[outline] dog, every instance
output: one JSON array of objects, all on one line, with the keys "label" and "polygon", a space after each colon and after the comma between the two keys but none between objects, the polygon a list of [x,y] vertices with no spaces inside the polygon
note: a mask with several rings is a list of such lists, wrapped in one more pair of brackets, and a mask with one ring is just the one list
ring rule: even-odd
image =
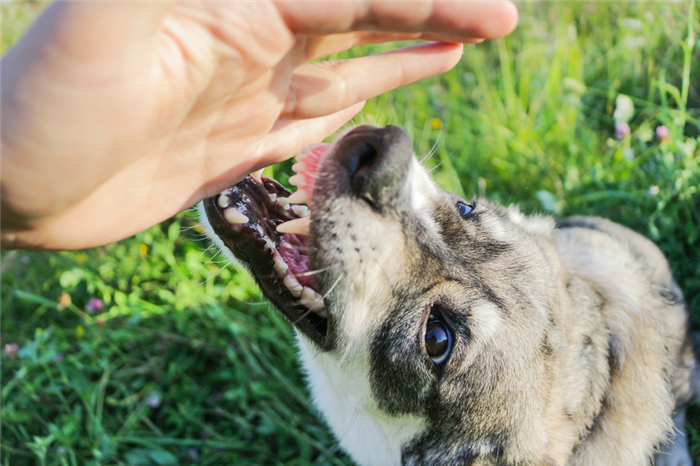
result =
[{"label": "dog", "polygon": [[683,296],[661,251],[650,241],[626,228],[601,218],[576,217],[557,221],[546,215],[527,216],[484,199],[466,200],[439,189],[414,156],[411,139],[401,127],[358,126],[331,143],[311,146],[299,158],[289,182],[299,189],[293,194],[272,179],[255,174],[199,205],[203,225],[224,255],[248,268],[271,303],[293,324],[298,334],[299,350],[314,400],[342,446],[361,465],[659,465],[691,465],[684,437],[684,405],[692,398],[695,364]]}]

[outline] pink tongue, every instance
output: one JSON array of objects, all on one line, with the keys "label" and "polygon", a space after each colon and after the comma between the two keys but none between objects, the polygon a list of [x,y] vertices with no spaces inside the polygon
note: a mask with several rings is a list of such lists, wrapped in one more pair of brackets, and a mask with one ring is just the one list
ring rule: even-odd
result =
[{"label": "pink tongue", "polygon": [[309,199],[311,199],[313,194],[313,190],[319,167],[321,161],[332,145],[329,143],[321,143],[312,148],[303,159],[302,162],[304,166],[304,170],[301,172],[305,178],[305,185],[298,190],[306,191]]},{"label": "pink tongue", "polygon": [[307,254],[308,252],[307,246],[294,234],[285,233],[280,244],[279,252],[285,262],[289,268],[301,285],[306,286],[318,291],[318,286],[313,275],[308,273],[311,269],[310,259]]}]

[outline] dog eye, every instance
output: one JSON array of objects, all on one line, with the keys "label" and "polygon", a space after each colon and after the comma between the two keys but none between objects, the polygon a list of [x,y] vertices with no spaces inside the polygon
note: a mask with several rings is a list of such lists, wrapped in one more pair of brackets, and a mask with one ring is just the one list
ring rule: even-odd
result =
[{"label": "dog eye", "polygon": [[458,203],[457,204],[457,208],[459,212],[462,217],[465,217],[471,213],[473,209],[473,206],[460,202]]},{"label": "dog eye", "polygon": [[452,342],[452,337],[449,330],[440,320],[433,318],[428,320],[426,327],[425,340],[425,345],[426,351],[433,362],[438,365],[446,360],[451,350]]}]

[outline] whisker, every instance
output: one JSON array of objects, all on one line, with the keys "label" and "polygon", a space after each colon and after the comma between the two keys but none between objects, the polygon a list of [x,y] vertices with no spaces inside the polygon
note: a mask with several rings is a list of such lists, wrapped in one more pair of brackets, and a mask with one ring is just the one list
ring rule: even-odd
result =
[{"label": "whisker", "polygon": [[440,167],[444,162],[444,160],[441,161],[429,170],[430,174],[431,173]]},{"label": "whisker", "polygon": [[[210,243],[207,247],[207,248],[200,252],[200,253],[197,258],[199,259],[201,257],[206,253],[212,249],[215,245],[214,243]],[[215,253],[212,257],[214,257],[220,253],[221,252],[217,249]]]},{"label": "whisker", "polygon": [[190,235],[189,234],[188,239],[192,241],[199,242],[210,240],[210,239],[207,235],[203,234],[198,234],[194,235]]},{"label": "whisker", "polygon": [[509,211],[511,207],[515,207],[512,205],[511,206],[511,201],[513,197],[516,192],[516,189],[514,188],[510,191],[508,199],[505,203],[507,206],[507,207]]},{"label": "whisker", "polygon": [[186,232],[203,226],[198,222],[187,217],[186,217],[184,218],[183,219],[183,223],[180,228],[181,233],[182,232]]},{"label": "whisker", "polygon": [[343,278],[344,278],[345,274],[342,274],[338,276],[338,277],[331,287],[329,289],[323,296],[323,299],[327,298],[338,284]]},{"label": "whisker", "polygon": [[324,268],[306,272],[295,275],[298,276],[310,276],[315,275],[319,273],[324,272],[330,269],[330,266]]},{"label": "whisker", "polygon": [[314,312],[310,309],[307,309],[298,319],[293,322],[294,325],[298,324],[300,322],[305,318],[312,312]]},{"label": "whisker", "polygon": [[442,139],[444,132],[443,134],[442,128],[438,134],[437,138],[429,152],[419,160],[421,164],[423,164],[428,160],[434,156],[436,154]]},{"label": "whisker", "polygon": [[[213,263],[217,265],[224,263],[224,267],[221,267],[219,271],[216,274],[220,273],[228,262],[228,261],[224,260],[220,261],[215,261],[216,257],[222,252],[219,250],[217,248],[210,258],[205,262],[200,265],[197,269],[189,271],[189,275],[193,275],[206,267],[208,264]],[[199,259],[210,250],[215,246],[212,242],[205,250],[201,251],[197,258]]]},{"label": "whisker", "polygon": [[[323,299],[324,299],[328,296],[343,277],[342,273],[330,288],[326,294],[324,294]],[[295,324],[296,324],[305,318],[310,314],[308,313],[314,312],[316,312],[311,309],[309,309],[301,315],[294,323]]]},{"label": "whisker", "polygon": [[419,159],[419,163],[422,165],[424,165],[426,161],[430,159],[435,153],[432,148],[430,151]]},{"label": "whisker", "polygon": [[[225,267],[220,267],[218,271],[209,277],[199,284],[201,286],[205,284],[216,277],[219,273],[225,269]],[[209,263],[208,261],[207,263]]]},{"label": "whisker", "polygon": [[[302,273],[298,274],[292,274],[296,277],[303,277],[315,275],[326,271],[331,267],[327,267],[325,268],[316,270]],[[275,279],[273,278],[284,279],[276,272],[272,272],[272,273],[265,275],[264,278],[269,279]],[[261,277],[263,277],[262,274]]]},{"label": "whisker", "polygon": [[[217,265],[221,263],[229,263],[225,259],[221,261],[216,261],[217,256],[221,254],[220,250],[216,249],[216,251],[203,265],[202,263],[202,268],[206,266],[211,263],[217,264]],[[212,244],[204,251],[198,256],[198,258],[200,257],[215,245],[213,244]]]}]

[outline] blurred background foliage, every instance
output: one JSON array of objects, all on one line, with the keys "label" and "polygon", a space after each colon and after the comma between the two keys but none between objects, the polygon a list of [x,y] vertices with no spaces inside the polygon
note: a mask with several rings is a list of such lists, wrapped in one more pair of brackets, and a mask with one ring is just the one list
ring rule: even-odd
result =
[{"label": "blurred background foliage", "polygon": [[[296,358],[291,328],[264,302],[249,276],[226,265],[205,240],[192,213],[187,212],[122,242],[90,250],[60,253],[2,252],[2,270],[2,465],[27,465],[324,464],[351,464],[311,407]],[[483,195],[505,203],[519,203],[525,212],[545,212],[557,216],[600,215],[629,226],[656,241],[668,256],[689,305],[695,330],[700,326],[700,78],[699,12],[696,3],[575,2],[522,3],[519,29],[505,39],[467,47],[462,62],[450,72],[369,101],[357,122],[404,125],[415,139],[415,148],[443,187],[468,196]],[[2,3],[2,53],[14,43],[45,5],[39,3]],[[700,465],[700,410],[692,406],[688,428],[693,456]],[[390,46],[374,46],[348,52],[342,58],[389,50]],[[269,173],[286,182],[290,163],[268,169]]]}]

